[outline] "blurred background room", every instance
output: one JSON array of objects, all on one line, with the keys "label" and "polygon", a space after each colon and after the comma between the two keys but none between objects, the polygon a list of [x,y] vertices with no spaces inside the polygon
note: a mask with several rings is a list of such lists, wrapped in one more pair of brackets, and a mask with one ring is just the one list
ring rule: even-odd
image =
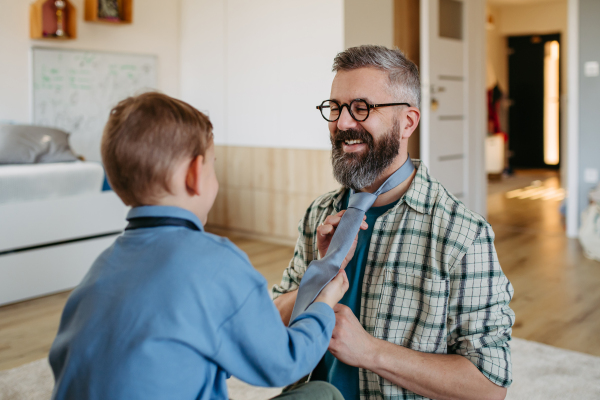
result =
[{"label": "blurred background room", "polygon": [[314,106],[330,96],[333,56],[347,48],[369,43],[399,48],[420,67],[422,95],[420,128],[409,141],[409,155],[424,161],[433,176],[469,208],[485,217],[494,229],[499,260],[516,293],[510,305],[517,315],[512,337],[520,339],[513,355],[515,382],[507,398],[537,398],[533,394],[547,389],[567,399],[574,387],[584,388],[571,398],[600,398],[600,23],[600,0],[211,0],[2,0],[0,15],[0,399],[47,399],[53,383],[45,359],[58,329],[62,307],[95,258],[123,231],[127,209],[110,189],[101,164],[99,142],[110,108],[123,98],[145,90],[157,90],[187,102],[209,116],[214,126],[219,190],[206,230],[231,238],[272,285],[278,283],[294,252],[299,220],[315,197],[339,187],[332,174],[328,126]]}]

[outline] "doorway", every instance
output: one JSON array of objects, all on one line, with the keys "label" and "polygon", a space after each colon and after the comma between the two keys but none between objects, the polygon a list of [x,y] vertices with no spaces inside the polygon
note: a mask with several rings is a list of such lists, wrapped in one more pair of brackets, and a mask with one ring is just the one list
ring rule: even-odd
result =
[{"label": "doorway", "polygon": [[511,169],[530,168],[558,169],[560,165],[560,104],[559,100],[560,88],[560,34],[513,36],[508,37],[508,65],[510,106],[509,111],[509,147],[510,153],[509,162]]}]

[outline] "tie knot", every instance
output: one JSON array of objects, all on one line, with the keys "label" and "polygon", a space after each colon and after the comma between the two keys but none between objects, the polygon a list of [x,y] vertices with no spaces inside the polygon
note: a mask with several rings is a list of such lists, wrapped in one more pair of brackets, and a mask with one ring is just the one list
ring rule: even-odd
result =
[{"label": "tie knot", "polygon": [[365,192],[358,192],[356,193],[352,193],[350,197],[349,202],[348,208],[353,208],[361,210],[365,212],[370,208],[377,199],[377,195],[371,193]]}]

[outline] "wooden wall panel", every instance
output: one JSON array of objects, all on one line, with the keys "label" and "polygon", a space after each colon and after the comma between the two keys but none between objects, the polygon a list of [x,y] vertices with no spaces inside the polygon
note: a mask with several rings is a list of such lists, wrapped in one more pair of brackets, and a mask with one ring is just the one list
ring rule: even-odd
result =
[{"label": "wooden wall panel", "polygon": [[315,150],[260,148],[229,146],[216,146],[216,173],[221,187],[209,216],[207,229],[217,233],[232,232],[261,239],[291,244],[296,242],[298,224],[311,202],[317,197],[340,186],[332,176],[330,150]]},{"label": "wooden wall panel", "polygon": [[[403,51],[407,58],[414,62],[418,66],[420,66],[420,0],[394,0],[394,46]],[[408,151],[412,158],[420,158],[420,131],[418,127],[408,142]]]},{"label": "wooden wall panel", "polygon": [[404,52],[406,56],[418,66],[420,65],[420,0],[394,0],[394,45]]}]

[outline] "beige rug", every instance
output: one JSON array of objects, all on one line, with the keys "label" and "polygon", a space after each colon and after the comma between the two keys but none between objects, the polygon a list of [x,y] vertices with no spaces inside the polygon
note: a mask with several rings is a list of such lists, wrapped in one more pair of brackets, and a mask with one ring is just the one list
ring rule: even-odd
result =
[{"label": "beige rug", "polygon": [[[600,358],[580,353],[565,350],[533,342],[514,338],[512,344],[514,382],[508,393],[507,400],[600,400]],[[0,400],[49,400],[53,383],[52,373],[46,360],[42,359],[8,371],[0,371]],[[277,395],[281,389],[252,387],[232,377],[228,382],[230,398],[238,400],[263,400]]]}]

